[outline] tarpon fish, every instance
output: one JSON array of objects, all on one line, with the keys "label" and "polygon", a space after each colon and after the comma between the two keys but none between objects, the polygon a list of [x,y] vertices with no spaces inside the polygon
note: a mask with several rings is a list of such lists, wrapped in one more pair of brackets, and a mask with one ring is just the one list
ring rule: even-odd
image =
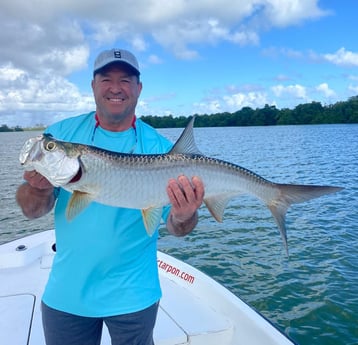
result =
[{"label": "tarpon fish", "polygon": [[337,192],[343,188],[328,186],[283,184],[275,183],[265,179],[251,171],[235,164],[225,161],[208,157],[199,152],[194,140],[193,131],[194,116],[171,150],[164,154],[129,154],[113,152],[91,146],[61,141],[45,134],[28,140],[22,149],[19,159],[26,170],[35,170],[44,176],[56,187],[61,187],[73,193],[66,210],[66,216],[68,220],[72,219],[92,202],[96,202],[112,206],[139,209],[141,210],[145,227],[150,236],[160,224],[163,206],[170,204],[166,189],[168,180],[183,175],[190,177],[199,175],[205,186],[204,203],[217,221],[222,222],[224,210],[230,199],[243,194],[250,194],[263,201],[270,210],[278,226],[287,252],[287,237],[285,223],[285,216],[290,204],[299,203],[327,194]]}]

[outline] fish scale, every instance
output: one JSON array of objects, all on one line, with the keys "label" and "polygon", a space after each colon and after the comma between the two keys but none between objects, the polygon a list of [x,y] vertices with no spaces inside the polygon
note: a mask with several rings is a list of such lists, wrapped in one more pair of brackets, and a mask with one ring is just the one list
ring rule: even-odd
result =
[{"label": "fish scale", "polygon": [[225,208],[231,198],[244,194],[249,194],[261,200],[270,210],[279,228],[286,251],[288,251],[285,218],[287,210],[291,204],[303,202],[327,194],[339,191],[342,187],[307,185],[281,184],[272,182],[247,169],[232,163],[203,155],[196,147],[193,134],[193,117],[171,150],[165,154],[128,154],[113,152],[86,145],[60,141],[48,135],[44,135],[30,139],[25,143],[20,155],[20,162],[27,169],[34,169],[44,176],[55,186],[60,186],[73,194],[65,211],[69,222],[90,203],[94,201],[112,206],[138,209],[142,210],[144,224],[149,236],[158,228],[161,218],[163,206],[170,204],[166,189],[169,179],[182,175],[200,177],[205,187],[204,203],[217,221],[222,221]]}]

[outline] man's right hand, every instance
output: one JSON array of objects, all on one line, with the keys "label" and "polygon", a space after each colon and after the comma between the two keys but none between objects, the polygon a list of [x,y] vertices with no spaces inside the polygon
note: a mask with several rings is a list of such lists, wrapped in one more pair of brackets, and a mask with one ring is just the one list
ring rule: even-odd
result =
[{"label": "man's right hand", "polygon": [[53,207],[55,203],[54,186],[42,175],[33,170],[34,171],[25,171],[23,176],[26,182],[19,186],[16,193],[16,200],[18,204],[21,208],[23,213],[27,218],[32,219],[40,217],[48,213]]}]

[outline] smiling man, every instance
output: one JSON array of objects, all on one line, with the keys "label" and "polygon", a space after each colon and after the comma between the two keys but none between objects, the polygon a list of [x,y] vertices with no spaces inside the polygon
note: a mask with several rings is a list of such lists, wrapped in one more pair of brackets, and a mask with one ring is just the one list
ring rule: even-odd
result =
[{"label": "smiling man", "polygon": [[[100,345],[103,323],[107,324],[113,345],[152,345],[154,327],[161,294],[156,256],[158,228],[151,237],[147,235],[140,210],[113,207],[93,202],[73,220],[68,222],[64,212],[72,194],[61,188],[55,188],[37,171],[27,171],[23,174],[26,182],[17,189],[17,201],[28,218],[40,217],[48,212],[55,206],[56,255],[42,301],[43,326],[47,345]],[[155,154],[167,152],[173,145],[153,128],[136,118],[135,111],[142,88],[138,63],[134,55],[126,50],[112,49],[101,53],[95,60],[92,85],[97,111],[63,120],[50,126],[46,132],[61,140],[96,146],[108,150],[125,153]],[[203,201],[204,189],[202,182],[198,177],[173,176],[168,182],[167,191],[171,206],[165,209],[162,216],[166,221],[168,231],[178,237],[191,233],[197,222],[197,210]]]},{"label": "smiling man", "polygon": [[142,84],[140,81],[140,75],[137,61],[133,55],[127,51],[122,50],[115,50],[111,51],[106,51],[100,54],[96,61],[94,69],[94,77],[92,81],[92,87],[97,109],[97,119],[101,119],[101,127],[112,131],[115,130],[119,131],[129,128],[132,123],[138,99],[142,89]]}]

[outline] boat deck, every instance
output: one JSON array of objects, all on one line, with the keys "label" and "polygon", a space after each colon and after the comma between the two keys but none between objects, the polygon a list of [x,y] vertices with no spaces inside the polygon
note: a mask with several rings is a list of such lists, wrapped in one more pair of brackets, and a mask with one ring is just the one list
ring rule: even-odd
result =
[{"label": "boat deck", "polygon": [[[208,345],[273,344],[292,345],[293,343],[251,308],[223,287],[196,269],[164,253],[158,252],[158,265],[163,296],[161,300],[154,335],[156,345]],[[44,345],[40,311],[41,297],[51,268],[54,255],[53,247],[55,240],[53,231],[44,231],[0,246],[0,332],[2,341],[7,341],[3,344],[20,345]],[[110,345],[110,339],[105,326],[101,345]]]}]

